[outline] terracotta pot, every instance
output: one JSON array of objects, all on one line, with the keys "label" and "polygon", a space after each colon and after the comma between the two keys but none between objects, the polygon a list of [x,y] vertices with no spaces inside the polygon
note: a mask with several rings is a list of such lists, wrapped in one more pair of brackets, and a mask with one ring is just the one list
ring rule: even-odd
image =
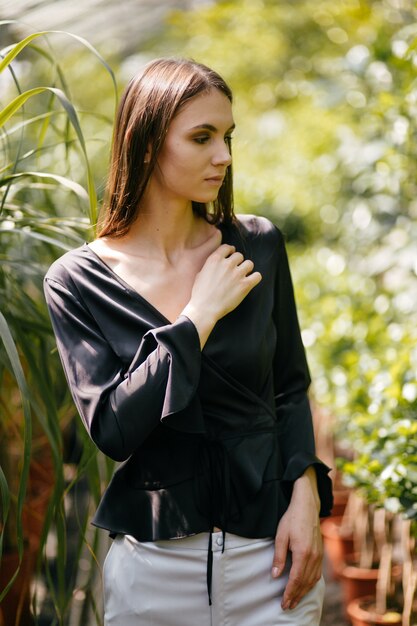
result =
[{"label": "terracotta pot", "polygon": [[348,616],[353,626],[377,626],[382,625],[401,626],[402,622],[402,617],[400,613],[394,610],[388,611],[382,615],[375,613],[375,598],[371,596],[367,597],[354,599],[349,604],[347,608]]},{"label": "terracotta pot", "polygon": [[[346,556],[346,564],[341,573],[340,578],[345,606],[346,607],[355,599],[367,596],[375,596],[378,577],[378,567],[372,568],[364,568],[357,565],[357,558],[353,555]],[[392,580],[398,580],[401,578],[402,569],[400,565],[393,565],[392,570]]]},{"label": "terracotta pot", "polygon": [[351,489],[341,487],[339,488],[333,488],[333,500],[332,517],[340,517],[344,514],[349,497],[351,493]]},{"label": "terracotta pot", "polygon": [[340,575],[340,579],[345,607],[347,607],[352,600],[362,597],[375,595],[378,576],[378,568],[363,568],[355,565],[349,557],[347,559],[348,562],[342,570]]},{"label": "terracotta pot", "polygon": [[[12,586],[2,601],[0,607],[0,624],[3,626],[31,626],[35,624],[34,619],[30,611],[30,584],[34,566],[36,555],[32,547],[28,545],[25,548],[22,561],[19,572]],[[5,551],[2,555],[1,559],[0,580],[0,589],[3,590],[6,586],[18,567],[19,559],[17,551],[9,552]]]},{"label": "terracotta pot", "polygon": [[352,533],[346,531],[342,526],[342,516],[338,517],[332,517],[322,520],[321,525],[321,529],[323,537],[325,551],[329,564],[329,574],[331,578],[339,578],[346,561],[347,556],[353,553],[353,537]]}]

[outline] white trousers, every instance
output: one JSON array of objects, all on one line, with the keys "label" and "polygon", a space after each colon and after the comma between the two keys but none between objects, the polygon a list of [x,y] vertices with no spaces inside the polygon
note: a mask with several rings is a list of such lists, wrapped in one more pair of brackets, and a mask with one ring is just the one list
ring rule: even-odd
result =
[{"label": "white trousers", "polygon": [[222,533],[213,533],[212,605],[209,606],[206,580],[208,532],[185,538],[151,542],[140,542],[129,536],[117,536],[107,555],[104,565],[104,586],[105,626],[319,626],[324,595],[324,582],[323,577],[294,609],[282,611],[281,600],[288,577],[288,569],[279,579],[272,579],[271,572],[274,549],[274,539],[248,539],[227,533],[224,552]]}]

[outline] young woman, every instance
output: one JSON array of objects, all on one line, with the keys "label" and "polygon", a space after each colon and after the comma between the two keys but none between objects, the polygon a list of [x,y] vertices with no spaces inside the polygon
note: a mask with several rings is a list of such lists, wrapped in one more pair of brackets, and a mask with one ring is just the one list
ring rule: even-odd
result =
[{"label": "young woman", "polygon": [[109,531],[114,540],[104,566],[105,625],[110,626],[221,626],[319,626],[323,596],[322,555],[319,514],[327,515],[332,505],[328,468],[315,456],[313,430],[307,394],[309,375],[300,334],[282,233],[265,218],[234,215],[232,204],[231,136],[234,126],[231,91],[221,77],[207,67],[187,60],[160,59],[150,63],[129,84],[123,96],[116,121],[106,203],[97,239],[64,255],[51,266],[45,279],[45,291],[61,358],[73,397],[85,426],[101,452],[121,462],[104,495],[92,523]]}]

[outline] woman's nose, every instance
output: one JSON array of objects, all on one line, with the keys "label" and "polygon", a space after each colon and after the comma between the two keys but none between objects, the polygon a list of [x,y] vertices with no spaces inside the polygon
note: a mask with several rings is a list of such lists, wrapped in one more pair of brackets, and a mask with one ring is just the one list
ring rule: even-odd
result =
[{"label": "woman's nose", "polygon": [[232,160],[229,146],[223,140],[218,147],[214,155],[212,160],[214,165],[223,165],[227,166],[231,164]]}]

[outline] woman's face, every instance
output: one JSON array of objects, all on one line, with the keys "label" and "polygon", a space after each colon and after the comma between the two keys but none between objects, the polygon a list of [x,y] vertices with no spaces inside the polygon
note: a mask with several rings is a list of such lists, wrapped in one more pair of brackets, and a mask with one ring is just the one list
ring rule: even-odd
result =
[{"label": "woman's face", "polygon": [[216,199],[227,169],[231,162],[231,157],[228,143],[234,126],[231,103],[223,93],[213,88],[210,92],[199,95],[188,102],[171,122],[150,181],[151,188],[158,190],[166,200],[183,201],[210,202]]}]

